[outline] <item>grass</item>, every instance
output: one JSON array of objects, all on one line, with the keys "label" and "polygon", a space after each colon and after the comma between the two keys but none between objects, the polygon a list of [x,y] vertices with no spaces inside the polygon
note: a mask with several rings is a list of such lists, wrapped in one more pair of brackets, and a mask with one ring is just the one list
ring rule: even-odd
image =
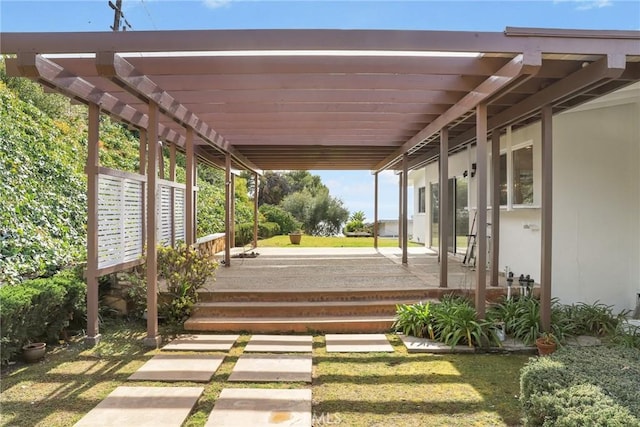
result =
[{"label": "grass", "polygon": [[[258,247],[334,247],[338,248],[345,247],[373,247],[374,241],[373,237],[345,237],[341,236],[331,237],[326,237],[303,235],[300,245],[295,245],[291,244],[288,235],[280,235],[258,241]],[[398,247],[398,238],[378,238],[378,247]],[[418,247],[423,245],[411,242],[410,241],[409,246]]]},{"label": "grass", "polygon": [[[314,336],[314,366],[312,387],[315,425],[372,426],[469,426],[500,426],[520,424],[521,414],[517,396],[519,388],[519,370],[529,358],[515,355],[448,355],[408,354],[396,335],[388,335],[395,349],[394,353],[360,353],[326,354],[323,335]],[[1,426],[71,426],[119,385],[190,386],[194,383],[130,382],[126,379],[159,350],[146,350],[139,341],[145,336],[143,324],[118,324],[103,327],[103,341],[94,349],[85,349],[80,340],[63,347],[58,347],[48,352],[44,361],[33,365],[16,364],[2,374],[0,401],[2,408]],[[227,378],[248,340],[249,335],[242,335],[228,354],[219,370],[215,373],[184,426],[203,426],[223,387],[300,388],[310,387],[304,383],[227,383]]]}]

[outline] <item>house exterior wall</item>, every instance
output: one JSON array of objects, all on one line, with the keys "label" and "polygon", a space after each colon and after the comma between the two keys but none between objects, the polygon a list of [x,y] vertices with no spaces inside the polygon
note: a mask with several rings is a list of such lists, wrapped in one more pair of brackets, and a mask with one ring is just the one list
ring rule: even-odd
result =
[{"label": "house exterior wall", "polygon": [[[640,83],[573,110],[553,116],[553,272],[552,294],[565,303],[599,301],[614,306],[616,310],[634,309],[640,287]],[[514,206],[510,209],[502,208],[500,216],[500,271],[507,267],[516,274],[529,274],[538,281],[540,277],[541,240],[540,232],[541,168],[541,130],[539,122],[512,132],[510,143],[514,148],[524,143],[533,142],[534,203],[531,207]],[[417,192],[419,187],[426,186],[426,213],[414,216],[414,241],[418,232],[422,235],[421,241],[429,243],[430,227],[429,184],[439,182],[437,161],[409,174],[415,193],[415,212],[417,212]],[[475,147],[450,155],[449,177],[461,177],[475,159]],[[469,178],[470,225],[475,209],[477,192],[475,178]],[[501,138],[501,151],[508,146],[507,135]]]}]

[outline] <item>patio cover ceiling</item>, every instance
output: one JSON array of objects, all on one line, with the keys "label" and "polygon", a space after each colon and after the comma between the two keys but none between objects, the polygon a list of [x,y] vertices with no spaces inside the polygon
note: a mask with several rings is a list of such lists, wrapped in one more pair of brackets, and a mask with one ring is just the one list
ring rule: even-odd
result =
[{"label": "patio cover ceiling", "polygon": [[186,125],[194,128],[197,155],[210,164],[224,165],[224,154],[230,152],[234,168],[257,170],[309,169],[376,170],[400,167],[400,159],[407,152],[412,169],[438,156],[439,130],[448,127],[451,151],[475,140],[475,105],[488,104],[488,130],[523,125],[537,119],[541,105],[551,105],[556,113],[640,80],[640,31],[600,31],[509,28],[499,33],[414,31],[312,30],[227,30],[100,33],[0,33],[0,52],[18,56],[6,60],[8,74],[29,77],[76,100],[100,105],[104,113],[138,128],[146,128],[149,99],[159,104],[161,114],[161,137],[184,148]]}]

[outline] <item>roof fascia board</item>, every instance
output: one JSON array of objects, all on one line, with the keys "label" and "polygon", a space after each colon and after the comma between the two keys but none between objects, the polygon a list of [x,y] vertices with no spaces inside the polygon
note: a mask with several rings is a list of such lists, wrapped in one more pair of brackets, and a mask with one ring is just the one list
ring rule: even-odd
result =
[{"label": "roof fascia board", "polygon": [[240,163],[249,169],[260,174],[263,173],[260,169],[236,150],[222,137],[172,96],[161,88],[147,76],[137,71],[133,65],[123,58],[113,52],[97,52],[96,57],[96,67],[98,74],[110,79],[136,97],[155,102],[163,113],[177,121],[186,127],[191,127],[201,137],[223,153],[229,153]]},{"label": "roof fascia board", "polygon": [[471,111],[480,103],[495,95],[524,75],[533,75],[539,70],[542,64],[542,56],[539,52],[527,52],[516,56],[508,63],[483,82],[473,91],[469,93],[454,105],[410,139],[392,154],[376,165],[376,170],[380,171],[397,162],[399,157],[411,150],[452,122]]},{"label": "roof fascia board", "polygon": [[578,30],[574,32],[545,29],[518,31],[514,28],[508,27],[506,32],[421,31],[387,30],[191,30],[169,31],[103,32],[19,33],[1,33],[1,52],[6,54],[22,52],[47,53],[83,53],[101,51],[127,52],[201,51],[270,50],[357,50],[483,52],[488,53],[517,53],[525,51],[528,46],[534,46],[547,53],[590,53],[625,52],[630,55],[640,55],[640,31],[617,32],[613,31],[590,32],[586,39],[584,31]]}]

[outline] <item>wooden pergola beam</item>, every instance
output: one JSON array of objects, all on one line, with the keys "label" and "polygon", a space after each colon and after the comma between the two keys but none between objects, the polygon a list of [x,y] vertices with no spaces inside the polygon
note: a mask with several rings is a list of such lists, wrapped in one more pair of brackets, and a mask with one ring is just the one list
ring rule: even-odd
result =
[{"label": "wooden pergola beam", "polygon": [[[541,106],[551,105],[552,106],[576,96],[588,88],[598,87],[622,75],[626,67],[626,58],[624,54],[609,54],[599,60],[589,64],[563,79],[534,94],[504,111],[490,118],[487,125],[489,131],[504,127],[539,113]],[[475,137],[475,131],[471,129],[454,140],[453,146],[457,146],[470,141]]]},{"label": "wooden pergola beam", "polygon": [[[117,98],[109,93],[102,91],[86,80],[72,74],[55,63],[41,56],[30,53],[21,53],[15,59],[7,58],[6,62],[8,71],[16,71],[21,76],[30,78],[55,87],[57,91],[71,98],[86,104],[94,104],[99,106],[102,112],[106,112],[120,120],[142,129],[147,129],[149,122],[148,115],[142,113],[135,108],[122,102]],[[162,138],[184,148],[185,138],[173,130],[159,124],[158,131]]]},{"label": "wooden pergola beam", "polygon": [[172,96],[161,88],[147,76],[141,73],[129,62],[113,52],[106,51],[96,53],[96,67],[100,75],[110,79],[134,95],[146,101],[152,101],[157,104],[161,112],[187,127],[193,128],[195,133],[223,153],[229,153],[240,163],[249,169],[256,172],[263,172],[248,159],[234,149],[225,139]]},{"label": "wooden pergola beam", "polygon": [[478,105],[506,88],[522,76],[535,74],[540,68],[542,64],[542,56],[540,52],[527,52],[518,55],[478,86],[474,91],[470,92],[443,114],[410,139],[399,149],[376,165],[376,170],[382,170],[397,162],[402,155],[414,149],[443,128],[471,111]]}]

